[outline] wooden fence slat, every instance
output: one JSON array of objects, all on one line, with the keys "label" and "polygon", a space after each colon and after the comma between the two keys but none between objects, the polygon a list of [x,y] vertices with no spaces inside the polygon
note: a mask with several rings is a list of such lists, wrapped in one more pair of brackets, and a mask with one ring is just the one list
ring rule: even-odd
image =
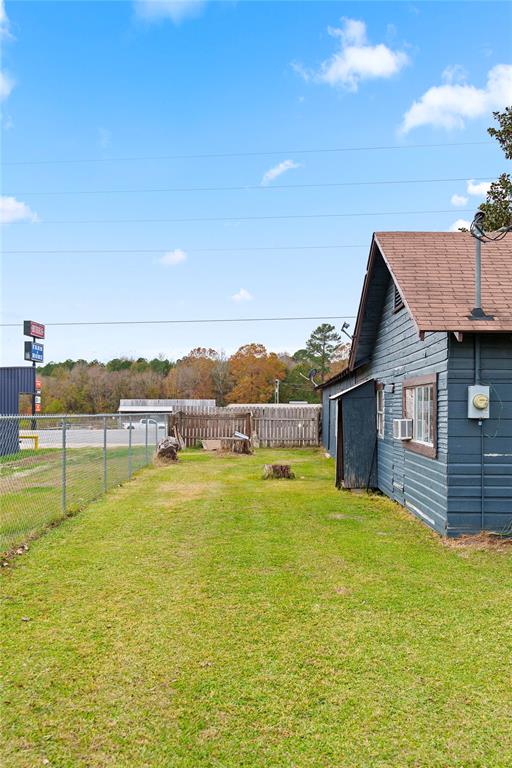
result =
[{"label": "wooden fence slat", "polygon": [[233,405],[226,408],[210,407],[199,413],[197,408],[191,409],[184,408],[178,412],[169,416],[170,426],[177,426],[184,439],[187,446],[192,446],[204,439],[219,439],[231,437],[235,431],[257,438],[261,447],[286,447],[319,446],[319,433],[321,406],[269,406],[251,405]]}]

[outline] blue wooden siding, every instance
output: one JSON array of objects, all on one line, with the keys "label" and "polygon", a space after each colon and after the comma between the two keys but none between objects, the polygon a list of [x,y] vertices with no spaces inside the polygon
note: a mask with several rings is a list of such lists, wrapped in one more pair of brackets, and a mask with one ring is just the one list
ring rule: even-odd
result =
[{"label": "blue wooden siding", "polygon": [[322,443],[326,450],[332,457],[336,457],[337,451],[337,400],[331,400],[330,398],[366,379],[366,366],[361,368],[345,377],[342,381],[338,381],[327,385],[322,389]]},{"label": "blue wooden siding", "polygon": [[[378,440],[376,485],[385,494],[398,502],[444,536],[478,532],[482,529],[498,531],[512,530],[512,334],[479,334],[481,365],[481,383],[491,385],[491,418],[480,427],[476,420],[467,419],[468,386],[474,383],[474,336],[466,333],[461,343],[445,332],[427,333],[421,340],[406,307],[394,313],[394,285],[388,271],[386,284],[382,277],[383,263],[376,259],[377,279],[368,288],[367,314],[361,321],[362,349],[356,348],[355,364],[360,366],[350,375],[323,390],[324,445],[332,456],[336,456],[336,404],[329,397],[372,378],[384,385],[385,426],[384,437]],[[437,374],[437,454],[434,459],[411,451],[406,444],[392,437],[392,419],[402,418],[402,387],[406,379],[433,373]]]},{"label": "blue wooden siding", "polygon": [[336,449],[335,440],[335,417],[336,407],[335,402],[330,401],[329,397],[336,392],[336,383],[325,387],[322,391],[322,433],[321,437],[324,448],[334,458]]},{"label": "blue wooden siding", "polygon": [[[448,341],[446,333],[428,333],[422,341],[406,308],[394,313],[394,284],[389,275],[381,306],[381,318],[378,324],[371,357],[368,363],[343,380],[327,387],[323,390],[324,424],[328,421],[329,397],[368,379],[384,384],[385,431],[384,438],[378,438],[377,461],[377,487],[388,496],[401,504],[440,533],[446,533],[448,504],[447,500],[448,402]],[[402,418],[402,384],[405,379],[437,372],[438,413],[437,458],[429,458],[408,450],[402,442],[392,438],[392,422],[394,418]],[[332,432],[327,443],[327,431],[324,445],[331,455],[335,455]]]},{"label": "blue wooden siding", "polygon": [[481,428],[476,420],[467,419],[467,387],[474,383],[475,371],[474,335],[466,335],[461,344],[450,338],[450,355],[448,371],[449,408],[448,475],[448,534],[473,533],[482,529],[500,531],[512,525],[512,342],[510,334],[480,335],[481,373],[481,383],[490,385],[490,419],[483,421]]},{"label": "blue wooden siding", "polygon": [[[447,427],[448,381],[447,374],[448,342],[446,333],[428,333],[422,341],[406,308],[394,313],[394,283],[389,277],[381,317],[371,359],[368,366],[369,376],[384,384],[385,422],[384,438],[378,440],[378,488],[440,532],[445,533],[447,522],[447,454],[448,442]],[[392,438],[392,421],[396,418],[402,418],[402,386],[405,379],[432,373],[437,373],[437,458],[431,458],[409,451],[403,442]]]}]

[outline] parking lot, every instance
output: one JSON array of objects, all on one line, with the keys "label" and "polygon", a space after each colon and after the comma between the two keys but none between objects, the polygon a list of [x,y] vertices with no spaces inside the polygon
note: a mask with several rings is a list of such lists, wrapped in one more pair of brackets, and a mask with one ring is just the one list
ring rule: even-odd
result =
[{"label": "parking lot", "polygon": [[[164,425],[160,425],[158,430],[156,424],[148,424],[146,439],[146,427],[137,425],[133,429],[115,428],[106,430],[107,442],[108,447],[128,447],[131,433],[131,445],[145,445],[147,439],[148,443],[152,445],[166,434]],[[68,427],[66,431],[66,447],[80,448],[102,446],[104,441],[104,428],[78,428]],[[20,430],[21,442],[21,449],[33,449],[33,441],[26,439],[30,436],[37,436],[39,440],[39,448],[54,448],[61,447],[63,443],[63,429],[50,429]]]}]

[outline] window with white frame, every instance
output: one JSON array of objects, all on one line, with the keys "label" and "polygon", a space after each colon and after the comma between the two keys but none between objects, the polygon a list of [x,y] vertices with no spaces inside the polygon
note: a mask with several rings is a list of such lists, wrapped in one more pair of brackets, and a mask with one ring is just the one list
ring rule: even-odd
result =
[{"label": "window with white frame", "polygon": [[436,375],[407,380],[403,385],[403,407],[404,417],[412,420],[412,439],[406,447],[435,457],[436,447],[436,402],[437,398],[436,383]]},{"label": "window with white frame", "polygon": [[380,438],[384,438],[385,420],[385,415],[384,408],[385,410],[384,400],[384,389],[382,385],[377,385],[376,396],[376,411],[377,433]]}]

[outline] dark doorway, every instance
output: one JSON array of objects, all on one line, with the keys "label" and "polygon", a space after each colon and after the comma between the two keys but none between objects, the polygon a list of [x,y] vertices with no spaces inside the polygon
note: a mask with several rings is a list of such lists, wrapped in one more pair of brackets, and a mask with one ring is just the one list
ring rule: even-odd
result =
[{"label": "dark doorway", "polygon": [[377,477],[377,445],[375,381],[370,380],[348,390],[338,398],[338,424],[336,474],[336,486],[346,488],[371,488],[376,487]]}]

